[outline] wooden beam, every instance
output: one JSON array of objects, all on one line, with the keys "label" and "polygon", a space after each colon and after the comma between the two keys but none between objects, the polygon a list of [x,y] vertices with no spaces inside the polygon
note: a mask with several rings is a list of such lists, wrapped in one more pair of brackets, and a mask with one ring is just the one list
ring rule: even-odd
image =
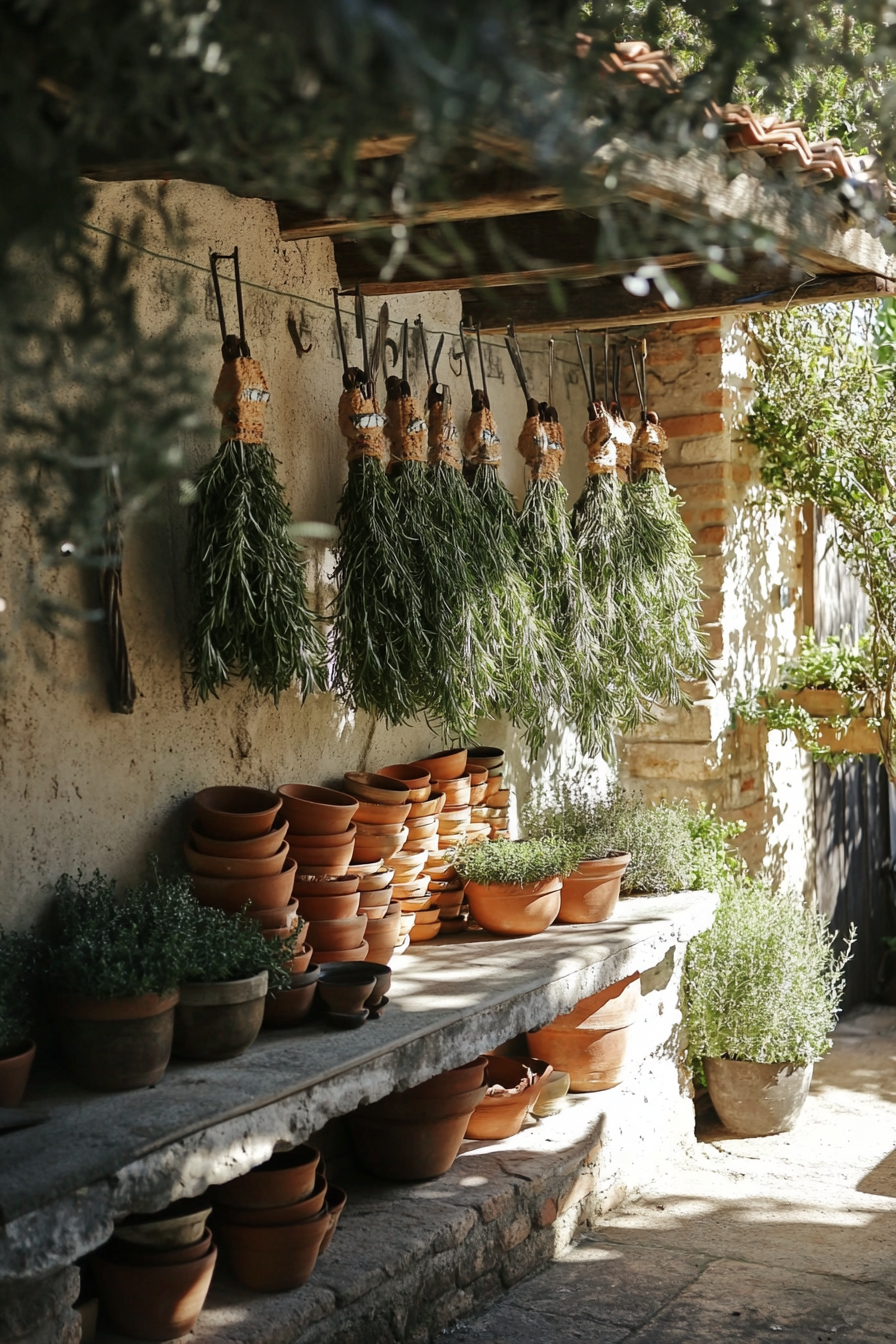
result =
[{"label": "wooden beam", "polygon": [[520,190],[482,195],[422,204],[410,216],[393,213],[375,216],[367,220],[354,220],[342,217],[316,217],[286,202],[277,202],[281,238],[293,241],[387,229],[397,225],[422,224],[446,221],[491,218],[565,208],[562,193],[555,187],[534,185]]},{"label": "wooden beam", "polygon": [[665,323],[675,319],[754,312],[896,294],[896,282],[867,273],[821,275],[801,283],[788,280],[785,269],[762,262],[745,269],[734,285],[691,272],[678,276],[689,295],[690,305],[670,309],[654,286],[644,298],[630,293],[617,278],[567,287],[565,311],[558,311],[546,286],[507,287],[492,291],[462,291],[464,319],[481,323],[483,333],[503,333],[510,318],[518,332],[557,334],[574,330],[598,330]]}]

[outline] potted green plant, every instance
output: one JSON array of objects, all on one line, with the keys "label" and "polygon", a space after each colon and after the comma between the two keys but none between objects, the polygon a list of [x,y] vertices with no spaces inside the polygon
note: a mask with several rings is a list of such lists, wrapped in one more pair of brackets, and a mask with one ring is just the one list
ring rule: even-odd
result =
[{"label": "potted green plant", "polygon": [[711,1100],[723,1124],[734,1133],[751,1137],[787,1131],[794,1126],[808,1093],[814,1062],[827,1052],[843,992],[843,969],[849,957],[854,930],[842,952],[835,951],[835,940],[822,916],[791,893],[774,893],[769,885],[741,873],[727,883],[712,927],[689,943],[686,966],[688,1032],[692,1056],[702,1065]]},{"label": "potted green plant", "polygon": [[154,866],[149,879],[119,894],[114,881],[95,871],[92,877],[64,875],[56,884],[49,939],[49,975],[59,1044],[68,1069],[79,1085],[99,1090],[124,1090],[154,1084],[163,1076],[171,1051],[175,1008],[196,904],[188,877],[164,878]]},{"label": "potted green plant", "polygon": [[35,1044],[30,1035],[34,1009],[34,987],[41,954],[41,940],[32,932],[20,933],[0,931],[0,1107],[15,1107],[21,1104],[35,1054]]},{"label": "potted green plant", "polygon": [[483,928],[498,934],[521,936],[543,932],[555,920],[560,908],[562,879],[575,868],[581,854],[581,847],[555,836],[542,839],[514,841],[505,840],[463,846],[458,853],[454,863],[463,881],[472,916]]},{"label": "potted green plant", "polygon": [[261,1028],[267,992],[290,988],[290,969],[304,921],[299,917],[288,936],[268,939],[259,923],[245,913],[229,914],[219,909],[193,903],[192,924],[186,942],[183,969],[174,1021],[173,1054],[188,1059],[221,1060],[238,1056],[252,1044]]}]

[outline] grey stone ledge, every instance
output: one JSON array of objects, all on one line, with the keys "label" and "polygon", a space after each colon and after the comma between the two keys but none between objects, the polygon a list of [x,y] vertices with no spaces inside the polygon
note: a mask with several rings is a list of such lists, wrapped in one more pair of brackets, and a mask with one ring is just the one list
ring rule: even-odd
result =
[{"label": "grey stone ledge", "polygon": [[174,1062],[156,1088],[118,1094],[93,1094],[38,1076],[28,1104],[51,1115],[46,1123],[4,1136],[0,1151],[0,1277],[49,1272],[103,1243],[111,1233],[113,1220],[133,1210],[153,1210],[239,1175],[266,1159],[278,1143],[299,1143],[334,1117],[463,1063],[523,1031],[538,1029],[583,998],[630,974],[655,967],[674,943],[684,943],[710,924],[717,899],[708,892],[685,892],[666,897],[639,897],[622,901],[613,920],[594,926],[554,926],[543,935],[517,940],[468,935],[413,947],[395,963],[389,1009],[382,1019],[355,1032],[339,1033],[319,1023],[283,1032],[265,1032],[247,1053],[232,1061],[206,1065]]}]

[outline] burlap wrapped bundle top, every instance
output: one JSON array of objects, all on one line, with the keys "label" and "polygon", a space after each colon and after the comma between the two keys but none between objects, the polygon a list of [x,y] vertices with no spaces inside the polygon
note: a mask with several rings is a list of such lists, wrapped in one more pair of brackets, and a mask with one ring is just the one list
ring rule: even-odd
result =
[{"label": "burlap wrapped bundle top", "polygon": [[427,401],[429,414],[428,427],[428,460],[431,467],[441,463],[461,471],[463,465],[457,428],[451,412],[450,396],[447,390],[438,391],[435,385],[430,389]]},{"label": "burlap wrapped bundle top", "polygon": [[385,409],[385,435],[390,451],[390,465],[405,462],[426,462],[426,450],[427,427],[408,383],[393,376],[387,380],[387,399]]},{"label": "burlap wrapped bundle top", "polygon": [[464,431],[463,454],[466,462],[473,466],[485,465],[499,466],[501,461],[500,442],[495,421],[483,391],[477,390],[473,393],[471,414]]},{"label": "burlap wrapped bundle top", "polygon": [[609,412],[602,402],[595,402],[593,406],[594,418],[588,421],[581,437],[587,449],[587,472],[589,476],[614,473],[617,463],[617,447],[613,435],[613,426]]},{"label": "burlap wrapped bundle top", "polygon": [[667,437],[654,412],[649,412],[645,420],[637,429],[633,439],[633,450],[635,475],[639,476],[644,472],[652,470],[663,473],[662,457],[668,445]]},{"label": "burlap wrapped bundle top", "polygon": [[614,414],[614,409],[612,405],[610,409],[612,432],[616,455],[616,469],[617,477],[624,482],[631,480],[632,445],[636,431],[636,427],[634,423],[625,419],[621,411]]},{"label": "burlap wrapped bundle top", "polygon": [[258,360],[241,356],[224,362],[214,394],[214,404],[222,413],[221,440],[237,440],[247,444],[262,444],[265,440],[265,410],[270,397],[266,381]]},{"label": "burlap wrapped bundle top", "polygon": [[[375,398],[366,396],[363,391],[363,374],[359,369],[348,370],[346,377],[348,383],[339,400],[337,415],[340,430],[348,443],[347,462],[353,462],[364,456],[374,457],[383,460],[385,449],[383,428],[386,419],[378,409]],[[357,380],[351,376],[357,374]]]}]

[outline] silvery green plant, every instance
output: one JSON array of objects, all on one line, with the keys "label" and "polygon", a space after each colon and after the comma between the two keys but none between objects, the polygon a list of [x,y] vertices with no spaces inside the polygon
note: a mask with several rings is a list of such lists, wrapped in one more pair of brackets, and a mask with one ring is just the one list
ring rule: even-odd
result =
[{"label": "silvery green plant", "polygon": [[516,841],[505,840],[463,846],[456,852],[455,865],[462,879],[482,885],[495,884],[511,884],[522,885],[554,876],[567,876],[577,865],[581,857],[581,846],[552,836],[543,839]]}]

